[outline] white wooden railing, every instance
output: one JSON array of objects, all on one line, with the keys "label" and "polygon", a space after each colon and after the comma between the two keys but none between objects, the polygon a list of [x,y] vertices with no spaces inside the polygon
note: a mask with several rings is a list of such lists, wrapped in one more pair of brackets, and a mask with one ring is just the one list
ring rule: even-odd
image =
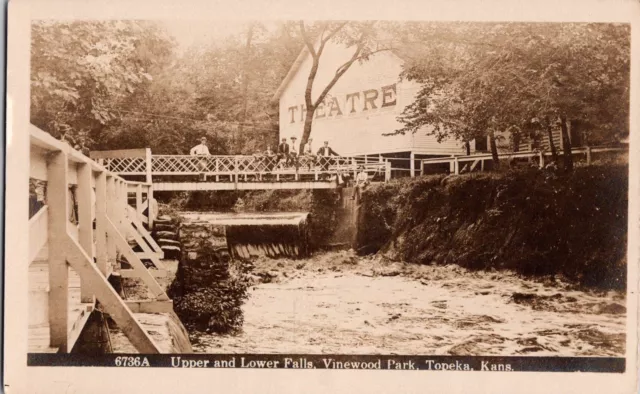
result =
[{"label": "white wooden railing", "polygon": [[[471,163],[470,170],[478,169],[483,170],[485,161],[490,161],[494,158],[488,153],[486,154],[476,154],[465,156],[456,156],[421,159],[421,172],[424,173],[426,166],[436,164],[449,164],[451,173],[456,174],[460,174],[461,168],[461,164],[466,163]],[[526,151],[522,152],[498,153],[499,159],[526,158],[538,158],[538,165],[541,169],[545,164],[545,157],[552,155],[551,151]],[[597,147],[586,147],[582,148],[572,148],[572,154],[585,154],[588,164],[591,164],[591,153],[610,152],[618,152],[628,150],[624,148]],[[559,157],[563,152],[558,152]]]},{"label": "white wooden railing", "polygon": [[311,156],[302,156],[294,158],[280,158],[275,155],[205,155],[201,156],[179,155],[152,155],[150,149],[138,149],[134,150],[106,151],[91,151],[91,157],[95,159],[107,169],[122,176],[146,176],[147,183],[152,183],[152,176],[164,176],[205,175],[216,182],[240,182],[271,177],[278,181],[283,177],[296,181],[306,179],[320,180],[325,175],[334,175],[340,173],[356,173],[359,165],[365,166],[367,172],[372,173],[379,172],[387,176],[387,162],[364,162],[361,158],[334,156],[329,157]]},{"label": "white wooden railing", "polygon": [[[69,352],[74,344],[68,343],[69,266],[79,274],[82,302],[93,302],[97,299],[103,308],[141,353],[159,353],[159,348],[135,318],[131,305],[136,305],[139,309],[141,303],[135,300],[123,300],[106,279],[113,271],[119,269],[118,255],[123,255],[132,267],[126,275],[140,278],[147,285],[153,304],[172,311],[172,304],[164,291],[143,263],[143,259],[151,260],[160,273],[163,269],[161,262],[162,252],[142,224],[142,218],[152,225],[153,218],[143,215],[143,211],[153,212],[150,206],[153,196],[153,189],[150,183],[127,181],[31,124],[30,129],[30,178],[46,182],[46,203],[29,221],[29,265],[33,262],[46,245],[49,282],[47,300],[50,346],[62,352]],[[77,224],[70,222],[69,185],[75,185],[76,200],[78,213]],[[135,253],[127,239],[134,239],[143,249],[143,253]],[[127,199],[132,192],[136,197],[135,207],[129,206]]]}]

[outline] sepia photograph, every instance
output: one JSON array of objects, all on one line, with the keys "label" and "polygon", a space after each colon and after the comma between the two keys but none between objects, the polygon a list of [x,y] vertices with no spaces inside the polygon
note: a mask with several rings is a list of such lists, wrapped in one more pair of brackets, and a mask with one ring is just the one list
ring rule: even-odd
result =
[{"label": "sepia photograph", "polygon": [[490,21],[283,18],[185,19],[167,18],[34,18],[29,22],[28,107],[28,165],[19,176],[28,180],[28,261],[16,261],[27,276],[27,366],[88,366],[192,368],[424,370],[632,373],[638,366],[624,362],[636,343],[628,334],[637,283],[629,282],[629,261],[631,101],[631,24],[618,22]]}]

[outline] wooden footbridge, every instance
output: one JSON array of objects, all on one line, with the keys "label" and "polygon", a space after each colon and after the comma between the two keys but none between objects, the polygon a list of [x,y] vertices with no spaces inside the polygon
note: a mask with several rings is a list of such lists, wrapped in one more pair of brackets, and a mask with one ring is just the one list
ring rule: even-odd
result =
[{"label": "wooden footbridge", "polygon": [[367,173],[373,178],[379,180],[389,180],[391,172],[390,163],[382,160],[370,162],[363,158],[349,157],[335,157],[303,156],[288,160],[274,156],[260,155],[237,155],[233,156],[215,155],[199,156],[177,155],[155,155],[148,149],[141,149],[110,151],[92,151],[91,157],[111,172],[127,178],[141,177],[157,191],[230,190],[304,189],[325,189],[338,187],[337,175],[348,175],[355,177],[359,166],[364,166]]},{"label": "wooden footbridge", "polygon": [[[41,185],[39,202],[29,221],[29,352],[71,352],[92,310],[98,307],[109,315],[140,353],[160,353],[159,347],[136,319],[135,314],[147,312],[169,312],[173,310],[172,302],[155,278],[165,273],[161,260],[164,255],[143,224],[151,221],[142,212],[148,212],[152,194],[152,184],[126,180],[31,124],[30,131],[30,180]],[[124,300],[108,281],[115,272],[124,276],[140,278],[147,288],[149,297],[139,300]],[[130,196],[135,198],[134,206],[127,204]],[[129,268],[123,269],[120,263],[125,260]]]}]

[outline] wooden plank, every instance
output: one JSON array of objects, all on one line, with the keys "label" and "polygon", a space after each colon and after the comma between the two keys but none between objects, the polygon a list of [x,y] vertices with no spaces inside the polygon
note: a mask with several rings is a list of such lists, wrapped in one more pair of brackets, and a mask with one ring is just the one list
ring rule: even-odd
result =
[{"label": "wooden plank", "polygon": [[[136,242],[142,249],[145,254],[153,263],[155,267],[162,270],[165,266],[161,263],[160,258],[157,252],[153,250],[140,233],[140,231],[146,231],[138,221],[136,226],[133,221],[129,218],[127,223],[125,223],[125,227],[127,227],[128,234],[132,236]],[[161,251],[162,255],[165,253]]]},{"label": "wooden plank", "polygon": [[146,149],[142,148],[143,149],[127,149],[119,150],[97,151],[90,151],[90,158],[94,160],[98,159],[115,158],[143,157],[147,156],[146,155]]},{"label": "wooden plank", "polygon": [[117,255],[117,251],[115,238],[116,236],[110,232],[108,224],[108,218],[113,217],[114,213],[115,200],[115,180],[114,176],[107,174],[106,181],[106,208],[105,227],[107,234],[107,245],[108,267],[116,263]]},{"label": "wooden plank", "polygon": [[147,214],[148,220],[148,225],[149,229],[153,229],[154,222],[155,220],[155,214],[153,210],[153,200],[154,202],[153,195],[155,187],[154,185],[150,185],[148,189],[147,196],[147,200],[148,216]]},{"label": "wooden plank", "polygon": [[149,272],[142,262],[131,248],[125,238],[124,238],[110,218],[107,218],[108,228],[109,226],[109,232],[114,234],[118,248],[125,257],[134,270],[135,270],[139,273],[140,277],[148,287],[150,292],[155,299],[160,300],[165,300],[169,299],[164,291]]},{"label": "wooden plank", "polygon": [[136,203],[135,208],[137,213],[141,215],[144,210],[144,208],[142,204],[142,185],[138,184],[135,188],[136,198]]},{"label": "wooden plank", "polygon": [[[130,223],[135,229],[137,234],[140,236],[135,240],[138,242],[145,252],[147,252],[151,254],[155,254],[156,257],[160,259],[164,258],[164,253],[161,248],[148,231],[144,227],[141,221],[137,220],[136,213],[131,207],[127,207],[129,208],[129,215],[128,215]],[[148,246],[145,249],[144,245]],[[160,269],[162,267],[156,266]]]},{"label": "wooden plank", "polygon": [[146,300],[126,300],[125,302],[129,309],[134,313],[168,313],[173,312],[173,301],[171,300],[164,301]]},{"label": "wooden plank", "polygon": [[[79,231],[78,241],[81,246],[93,261],[93,217],[92,206],[93,208],[91,181],[92,177],[92,167],[88,164],[78,164],[78,183],[77,192]],[[81,302],[93,302],[93,295],[90,288],[83,284],[81,285]]]},{"label": "wooden plank", "polygon": [[105,277],[107,276],[108,258],[107,233],[107,226],[106,222],[107,214],[107,194],[106,173],[102,172],[97,175],[96,182],[96,259],[99,270]]},{"label": "wooden plank", "polygon": [[29,264],[33,261],[47,242],[48,236],[48,219],[47,214],[48,210],[48,206],[44,205],[29,221]]},{"label": "wooden plank", "polygon": [[30,168],[29,177],[35,179],[46,181],[47,179],[47,157],[48,151],[36,146],[32,145],[30,149]]},{"label": "wooden plank", "polygon": [[68,323],[67,319],[68,297],[68,271],[65,252],[65,245],[67,237],[67,224],[69,215],[67,174],[68,170],[67,156],[64,152],[57,152],[51,157],[48,167],[47,201],[49,208],[48,216],[49,276],[49,318],[50,346],[60,348],[63,353],[68,352],[67,341]]},{"label": "wooden plank", "polygon": [[146,181],[148,184],[152,184],[152,156],[150,148],[146,148],[145,153],[145,165],[146,177]]},{"label": "wooden plank", "polygon": [[77,185],[77,163],[68,161],[67,183],[71,185]]},{"label": "wooden plank", "polygon": [[[122,278],[140,278],[141,276],[139,272],[133,269],[122,269],[119,271]],[[167,277],[167,270],[163,269],[149,269],[148,271],[151,275],[152,277],[157,278],[163,278]]]},{"label": "wooden plank", "polygon": [[66,237],[66,241],[62,244],[67,250],[67,257],[71,265],[78,273],[84,282],[85,280],[94,291],[97,297],[104,309],[128,338],[140,353],[147,354],[156,354],[161,352],[157,346],[135,318],[132,312],[127,306],[125,302],[121,299],[107,280],[100,272],[77,242],[69,237]]}]

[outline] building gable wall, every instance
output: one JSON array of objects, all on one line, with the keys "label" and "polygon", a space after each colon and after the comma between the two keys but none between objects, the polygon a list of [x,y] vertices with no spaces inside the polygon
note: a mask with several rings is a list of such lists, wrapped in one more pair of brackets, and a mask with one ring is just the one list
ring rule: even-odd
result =
[{"label": "building gable wall", "polygon": [[[371,56],[368,61],[354,63],[351,67],[339,80],[328,95],[324,105],[318,108],[314,117],[311,138],[313,138],[313,149],[317,151],[324,141],[329,141],[330,146],[341,155],[356,155],[416,151],[428,151],[434,154],[461,154],[460,142],[450,140],[438,144],[433,136],[427,136],[425,132],[403,135],[383,136],[384,133],[391,133],[402,126],[396,119],[407,105],[411,103],[418,89],[418,84],[406,81],[400,81],[399,75],[402,70],[402,60],[390,52],[381,52]],[[304,121],[304,94],[308,76],[312,61],[311,56],[307,55],[296,73],[287,84],[279,99],[280,138],[297,137],[300,143]],[[315,100],[334,75],[337,68],[350,58],[354,50],[338,44],[328,43],[321,57],[319,68],[311,97]]]}]

